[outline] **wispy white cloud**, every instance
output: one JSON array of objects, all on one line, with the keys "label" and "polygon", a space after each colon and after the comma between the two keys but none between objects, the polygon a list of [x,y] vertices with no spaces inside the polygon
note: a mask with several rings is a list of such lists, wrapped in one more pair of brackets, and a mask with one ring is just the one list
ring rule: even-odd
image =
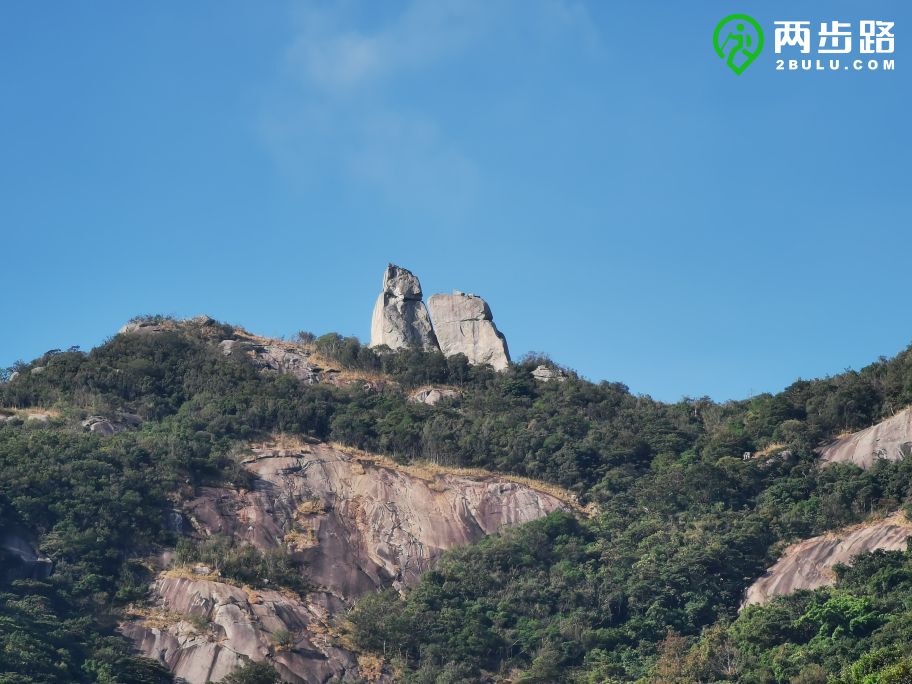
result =
[{"label": "wispy white cloud", "polygon": [[482,174],[469,151],[457,144],[431,103],[424,102],[417,85],[405,98],[396,89],[405,78],[430,79],[444,61],[465,59],[479,42],[515,32],[518,24],[536,39],[546,42],[560,35],[593,50],[598,44],[598,34],[584,5],[570,0],[409,0],[398,13],[370,22],[371,15],[390,5],[352,2],[329,5],[307,3],[298,8],[294,17],[296,33],[284,56],[281,86],[264,113],[263,134],[282,166],[306,181],[331,173],[379,193],[385,200],[401,206],[451,213],[472,205]]},{"label": "wispy white cloud", "polygon": [[350,22],[355,13],[351,4],[335,10],[316,9],[312,6],[305,6],[295,19],[300,31],[288,51],[288,64],[306,83],[338,92],[376,84],[380,80],[410,71],[432,68],[438,59],[464,49],[494,23],[497,13],[495,5],[473,1],[441,0],[434,2],[414,1],[386,25],[364,29],[352,28]]}]

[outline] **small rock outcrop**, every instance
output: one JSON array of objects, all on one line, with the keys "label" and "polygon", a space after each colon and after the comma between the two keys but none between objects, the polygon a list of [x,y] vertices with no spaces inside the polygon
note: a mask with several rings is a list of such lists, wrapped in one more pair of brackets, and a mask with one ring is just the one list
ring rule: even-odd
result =
[{"label": "small rock outcrop", "polygon": [[457,398],[462,394],[456,389],[445,387],[425,387],[414,391],[409,396],[409,401],[430,405],[434,405],[443,399]]},{"label": "small rock outcrop", "polygon": [[836,564],[848,564],[855,555],[880,549],[887,550],[905,550],[908,538],[912,535],[912,524],[901,514],[895,514],[889,518],[870,524],[856,526],[804,540],[788,547],[780,559],[748,588],[743,606],[756,603],[765,604],[776,596],[788,594],[800,589],[814,589],[834,583],[835,579],[832,569]]},{"label": "small rock outcrop", "polygon": [[871,427],[839,439],[819,450],[821,460],[825,463],[852,463],[864,469],[870,468],[879,458],[895,461],[912,454],[912,406]]},{"label": "small rock outcrop", "polygon": [[218,346],[225,356],[248,356],[257,368],[291,375],[308,384],[315,384],[330,378],[339,371],[335,369],[324,369],[311,360],[311,353],[297,345],[275,341],[258,340],[252,339],[227,339],[220,342]]},{"label": "small rock outcrop", "polygon": [[423,301],[419,279],[406,269],[389,263],[384,275],[382,290],[373,309],[370,347],[384,345],[394,350],[408,347],[426,349],[438,349],[438,344],[428,312]]},{"label": "small rock outcrop", "polygon": [[457,291],[450,295],[436,294],[429,298],[428,305],[435,332],[441,351],[447,356],[458,354],[464,354],[472,364],[489,364],[496,370],[503,370],[509,365],[510,359],[505,337],[496,329],[491,311],[486,301],[478,296]]},{"label": "small rock outcrop", "polygon": [[91,432],[105,436],[112,436],[128,429],[138,427],[141,423],[141,418],[137,415],[123,412],[117,414],[112,418],[97,415],[86,418],[81,424],[83,428]]},{"label": "small rock outcrop", "polygon": [[553,368],[543,364],[541,364],[534,369],[531,373],[534,379],[543,382],[553,381],[562,382],[566,380],[566,374],[559,369]]}]

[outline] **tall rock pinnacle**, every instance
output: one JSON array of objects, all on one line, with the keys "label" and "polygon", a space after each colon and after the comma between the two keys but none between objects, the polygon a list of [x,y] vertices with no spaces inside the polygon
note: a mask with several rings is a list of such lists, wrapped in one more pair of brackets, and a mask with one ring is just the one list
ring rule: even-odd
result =
[{"label": "tall rock pinnacle", "polygon": [[371,347],[385,345],[392,349],[408,347],[428,349],[437,349],[438,345],[428,312],[422,299],[422,290],[418,278],[406,269],[389,263],[384,275],[383,288],[374,307],[371,328]]},{"label": "tall rock pinnacle", "polygon": [[496,371],[504,370],[509,365],[510,359],[505,337],[497,330],[488,304],[478,296],[457,292],[451,295],[435,294],[429,298],[428,305],[441,351],[447,356],[463,353],[472,364],[490,364]]}]

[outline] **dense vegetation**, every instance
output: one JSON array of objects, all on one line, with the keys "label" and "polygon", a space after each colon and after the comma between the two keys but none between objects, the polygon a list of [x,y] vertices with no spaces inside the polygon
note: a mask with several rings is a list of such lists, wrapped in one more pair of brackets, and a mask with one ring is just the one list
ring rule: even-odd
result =
[{"label": "dense vegetation", "polygon": [[[304,340],[343,367],[392,378],[378,389],[304,384],[289,376],[260,372],[243,357],[223,357],[215,342],[234,333],[230,327],[208,323],[152,334],[117,336],[92,352],[55,352],[13,368],[17,379],[0,384],[0,407],[54,407],[61,415],[46,423],[15,419],[0,423],[0,529],[25,531],[55,563],[48,580],[0,579],[0,681],[167,682],[159,667],[133,656],[112,629],[120,607],[142,597],[149,576],[142,558],[179,541],[169,525],[169,513],[201,483],[246,483],[235,456],[238,444],[274,432],[311,435],[385,453],[401,461],[425,460],[511,472],[558,483],[601,511],[591,520],[558,514],[454,552],[403,599],[389,592],[363,598],[351,616],[351,634],[362,649],[384,654],[407,681],[476,682],[487,673],[511,673],[519,680],[596,682],[645,678],[657,681],[823,681],[821,672],[852,681],[853,672],[904,667],[908,600],[902,592],[907,560],[902,554],[877,554],[867,575],[890,574],[892,599],[882,602],[860,574],[844,573],[837,589],[792,597],[736,615],[743,589],[775,556],[782,543],[895,509],[909,501],[912,463],[882,463],[865,473],[848,465],[817,469],[812,448],[833,434],[866,426],[912,402],[912,352],[825,380],[797,382],[782,393],[719,405],[705,398],[666,404],[632,394],[621,383],[590,383],[569,372],[566,382],[537,383],[529,370],[548,359],[532,357],[499,374],[433,352],[375,352],[337,334]],[[291,585],[300,573],[286,558],[253,557],[224,539],[199,548],[181,543],[182,559],[215,563],[251,584],[265,571]],[[143,428],[105,439],[85,432],[78,422],[89,414],[111,415],[119,411],[138,414]],[[432,407],[407,401],[408,390],[432,382],[458,387],[463,396]]]}]

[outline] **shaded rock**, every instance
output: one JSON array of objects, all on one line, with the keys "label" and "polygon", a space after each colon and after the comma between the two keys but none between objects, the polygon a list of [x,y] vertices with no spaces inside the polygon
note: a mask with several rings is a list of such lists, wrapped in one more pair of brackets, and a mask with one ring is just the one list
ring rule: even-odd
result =
[{"label": "shaded rock", "polygon": [[855,526],[802,541],[788,547],[781,558],[747,590],[743,606],[754,603],[765,604],[775,596],[788,594],[800,589],[813,589],[835,583],[835,577],[831,568],[838,564],[849,564],[854,556],[879,549],[890,550],[905,550],[908,537],[912,536],[912,524],[900,513],[889,518],[872,524]]},{"label": "shaded rock", "polygon": [[871,427],[837,440],[819,450],[820,457],[824,464],[838,462],[853,463],[864,469],[871,467],[879,458],[895,461],[912,454],[912,406]]},{"label": "shaded rock", "polygon": [[105,436],[110,436],[114,435],[141,424],[141,418],[135,414],[125,413],[117,413],[114,418],[109,418],[97,415],[89,417],[82,421],[82,427],[92,432]]},{"label": "shaded rock", "polygon": [[423,403],[429,405],[434,405],[443,399],[454,398],[462,395],[459,391],[451,388],[441,387],[431,387],[417,390],[409,395],[409,401],[417,403]]},{"label": "shaded rock", "polygon": [[429,314],[422,299],[421,286],[416,276],[406,269],[389,264],[384,275],[382,290],[373,309],[370,347],[385,345],[394,350],[408,347],[426,349],[437,349],[438,345]]},{"label": "shaded rock", "polygon": [[8,582],[14,579],[46,579],[51,575],[53,568],[53,563],[50,558],[39,553],[23,532],[8,530],[0,533],[0,577],[5,577]]},{"label": "shaded rock", "polygon": [[561,382],[565,381],[567,377],[565,373],[559,369],[542,364],[536,367],[531,373],[534,379],[544,382],[555,381]]},{"label": "shaded rock", "polygon": [[[322,684],[329,681],[357,681],[357,660],[353,654],[334,645],[327,633],[328,608],[321,598],[305,601],[286,593],[270,590],[249,590],[225,583],[196,578],[178,577],[165,573],[151,586],[156,609],[149,616],[138,616],[121,626],[121,631],[135,642],[140,652],[166,664],[176,677],[193,684],[220,680],[242,665],[246,658],[257,662],[268,661],[279,673],[283,681],[295,684]],[[289,647],[277,648],[277,635],[283,632],[291,633],[293,642]]]},{"label": "shaded rock", "polygon": [[447,356],[458,354],[464,354],[472,364],[487,364],[498,370],[503,370],[509,365],[510,359],[505,337],[496,328],[489,306],[481,297],[456,291],[453,295],[435,294],[428,301],[428,307],[441,351]]},{"label": "shaded rock", "polygon": [[112,421],[107,419],[102,416],[91,416],[82,422],[82,426],[89,431],[106,436],[113,436],[124,429],[117,425]]}]

